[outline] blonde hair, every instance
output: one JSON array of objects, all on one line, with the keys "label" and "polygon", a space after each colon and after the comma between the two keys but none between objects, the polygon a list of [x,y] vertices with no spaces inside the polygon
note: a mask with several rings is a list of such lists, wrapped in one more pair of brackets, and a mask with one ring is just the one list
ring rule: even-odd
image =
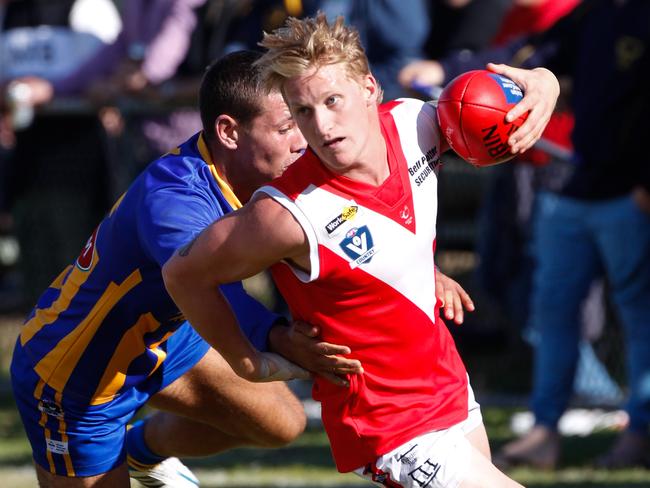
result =
[{"label": "blonde hair", "polygon": [[[267,89],[281,89],[284,81],[290,77],[302,75],[310,70],[333,64],[343,63],[350,78],[355,79],[370,74],[369,62],[361,43],[358,32],[345,24],[342,16],[337,17],[333,23],[329,23],[325,14],[320,12],[314,17],[299,19],[290,16],[283,26],[270,33],[265,33],[259,45],[268,51],[255,63],[262,68],[262,78]],[[378,102],[383,97],[380,88]]]}]

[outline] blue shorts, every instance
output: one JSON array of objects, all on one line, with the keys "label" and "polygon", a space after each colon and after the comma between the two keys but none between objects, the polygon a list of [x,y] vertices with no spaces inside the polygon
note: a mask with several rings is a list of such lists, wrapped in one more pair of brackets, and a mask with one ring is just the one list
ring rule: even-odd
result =
[{"label": "blue shorts", "polygon": [[167,356],[158,369],[144,381],[121,394],[111,401],[100,405],[90,405],[71,396],[63,397],[43,382],[34,371],[18,341],[15,348],[11,368],[11,377],[15,400],[31,445],[35,461],[42,467],[53,474],[65,476],[90,476],[104,473],[121,465],[126,459],[125,440],[126,426],[137,410],[147,402],[149,398],[170,384],[194,366],[207,353],[209,346],[187,322],[179,328],[167,341]]}]

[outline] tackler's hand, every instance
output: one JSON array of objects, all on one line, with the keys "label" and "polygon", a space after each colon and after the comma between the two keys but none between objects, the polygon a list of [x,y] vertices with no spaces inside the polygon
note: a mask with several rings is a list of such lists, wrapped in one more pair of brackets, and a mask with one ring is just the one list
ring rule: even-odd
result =
[{"label": "tackler's hand", "polygon": [[273,326],[269,338],[272,349],[290,360],[315,374],[322,376],[332,383],[342,386],[347,386],[349,382],[345,379],[345,375],[363,373],[363,369],[359,360],[343,357],[351,352],[350,347],[325,342],[320,339],[320,329],[316,326],[295,320],[288,326]]}]

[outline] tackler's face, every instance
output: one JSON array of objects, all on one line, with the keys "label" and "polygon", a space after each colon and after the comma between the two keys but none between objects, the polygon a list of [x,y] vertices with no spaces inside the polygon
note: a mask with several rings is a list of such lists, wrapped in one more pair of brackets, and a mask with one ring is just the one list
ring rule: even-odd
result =
[{"label": "tackler's face", "polygon": [[345,172],[361,161],[370,135],[372,113],[376,110],[378,87],[372,75],[352,77],[342,62],[323,66],[310,70],[304,74],[287,79],[283,84],[283,94],[294,118],[311,148],[327,167],[337,172]]},{"label": "tackler's face", "polygon": [[245,166],[246,178],[249,182],[250,188],[254,189],[281,175],[306,149],[306,142],[297,126],[292,118],[288,108],[279,92],[272,92],[262,99],[261,113],[248,124],[242,127],[239,141],[243,154],[240,158],[241,164]]}]

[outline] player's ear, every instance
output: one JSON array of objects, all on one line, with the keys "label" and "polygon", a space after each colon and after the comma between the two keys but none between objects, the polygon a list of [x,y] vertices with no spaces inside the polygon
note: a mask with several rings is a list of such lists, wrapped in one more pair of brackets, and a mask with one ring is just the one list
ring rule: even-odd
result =
[{"label": "player's ear", "polygon": [[365,95],[367,106],[376,105],[380,91],[379,85],[375,78],[370,74],[364,75],[362,86]]},{"label": "player's ear", "polygon": [[239,135],[239,125],[236,119],[226,114],[220,114],[215,121],[215,135],[217,140],[224,146],[229,149],[236,149]]}]

